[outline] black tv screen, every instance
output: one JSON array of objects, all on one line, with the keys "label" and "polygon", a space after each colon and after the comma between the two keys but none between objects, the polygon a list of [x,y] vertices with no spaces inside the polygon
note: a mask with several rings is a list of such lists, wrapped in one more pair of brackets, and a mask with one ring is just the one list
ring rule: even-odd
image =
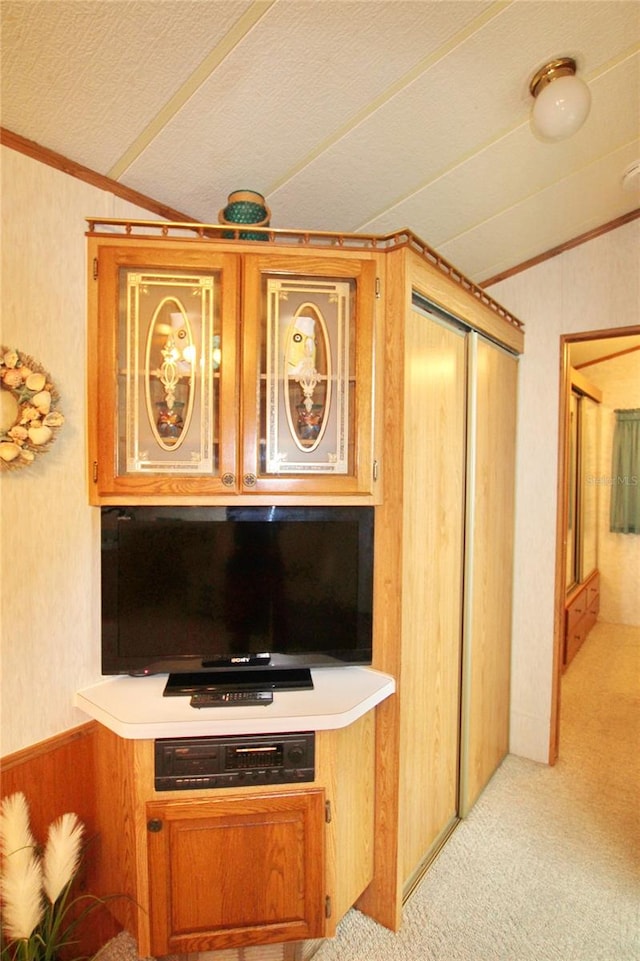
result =
[{"label": "black tv screen", "polygon": [[374,509],[365,507],[143,507],[101,508],[102,542],[102,674],[189,673],[294,669],[341,664],[371,664]]}]

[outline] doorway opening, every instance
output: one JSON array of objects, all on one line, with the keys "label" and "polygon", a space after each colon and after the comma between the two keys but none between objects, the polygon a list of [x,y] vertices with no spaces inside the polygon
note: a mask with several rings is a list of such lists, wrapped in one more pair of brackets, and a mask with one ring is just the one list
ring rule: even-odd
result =
[{"label": "doorway opening", "polygon": [[565,665],[564,653],[567,610],[567,572],[571,565],[570,551],[575,553],[575,539],[572,518],[575,504],[570,495],[572,471],[572,370],[589,377],[589,367],[640,350],[640,325],[563,335],[560,339],[560,390],[559,394],[558,467],[555,591],[554,632],[554,648],[549,756],[549,763],[554,764],[558,757],[560,746],[559,741],[562,677]]}]

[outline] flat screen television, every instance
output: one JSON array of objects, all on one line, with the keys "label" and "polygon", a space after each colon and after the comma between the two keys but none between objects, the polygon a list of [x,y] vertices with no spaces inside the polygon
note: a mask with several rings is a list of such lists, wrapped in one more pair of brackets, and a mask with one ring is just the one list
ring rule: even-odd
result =
[{"label": "flat screen television", "polygon": [[211,689],[270,689],[312,686],[310,667],[371,664],[372,652],[373,544],[374,512],[370,507],[133,507],[101,508],[102,674],[169,674],[165,694],[189,694]]}]

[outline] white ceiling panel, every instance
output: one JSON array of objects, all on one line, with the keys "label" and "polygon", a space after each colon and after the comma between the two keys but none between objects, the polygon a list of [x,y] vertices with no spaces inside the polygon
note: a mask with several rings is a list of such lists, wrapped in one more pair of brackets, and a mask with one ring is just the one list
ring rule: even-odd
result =
[{"label": "white ceiling panel", "polygon": [[589,366],[603,362],[615,362],[622,352],[640,352],[640,336],[621,336],[612,338],[591,339],[572,343],[570,347],[570,363],[577,368],[584,367],[584,374],[589,378]]},{"label": "white ceiling panel", "polygon": [[[274,207],[282,210],[284,224],[288,223],[295,207],[298,217],[295,226],[330,229],[330,223],[340,218],[339,228],[355,230],[377,218],[366,217],[376,199],[380,213],[427,184],[464,159],[483,149],[521,123],[528,121],[529,103],[522,94],[523,82],[548,55],[550,25],[540,14],[527,25],[528,12],[553,8],[552,24],[562,20],[559,13],[574,5],[561,2],[509,4],[470,36],[449,51],[397,97],[390,100],[278,190],[271,192]],[[602,31],[612,33],[618,42],[628,47],[628,17],[613,18],[605,12],[609,4],[587,3],[576,31],[584,57],[597,64],[602,64]],[[328,184],[334,185],[323,209],[319,209],[317,191],[326,193]],[[312,222],[312,210],[321,212],[321,220]],[[394,193],[400,183],[407,189],[404,195]],[[346,211],[353,215],[352,222],[345,222]],[[591,36],[584,26],[587,20],[592,28]]]},{"label": "white ceiling panel", "polygon": [[[379,232],[410,228],[473,279],[480,281],[640,207],[640,194],[622,191],[619,180],[624,167],[640,157],[640,0],[1,0],[1,127],[57,152],[194,219],[214,223],[231,190],[250,187],[266,194],[274,227]],[[534,71],[550,58],[573,55],[592,92],[593,109],[581,132],[560,144],[541,143],[531,131],[529,82]]]},{"label": "white ceiling panel", "polygon": [[230,0],[209,7],[209,16],[203,16],[203,4],[198,0],[174,2],[147,2],[143,0],[54,0],[2,0],[2,125],[51,149],[66,153],[69,143],[75,145],[72,159],[105,173],[146,125],[251,5],[251,0]]},{"label": "white ceiling panel", "polygon": [[528,260],[607,222],[605,212],[609,211],[615,219],[637,207],[638,199],[624,192],[620,183],[620,173],[640,151],[640,139],[601,159],[564,181],[557,182],[520,203],[501,211],[489,220],[472,228],[447,243],[440,244],[438,250],[455,265],[463,261],[470,267],[470,275],[479,279],[487,279],[510,268],[509,246],[514,246],[522,255],[522,261]]},{"label": "white ceiling panel", "polygon": [[[609,70],[591,83],[592,107],[588,126],[569,140],[549,146],[532,136],[528,120],[483,150],[476,153],[379,217],[360,227],[366,231],[386,233],[417,221],[428,225],[433,244],[438,246],[451,240],[474,224],[480,224],[497,211],[511,207],[606,155],[634,141],[638,134],[637,118],[640,114],[640,53],[626,59],[619,70]],[[467,190],[469,183],[477,185],[474,191]]]},{"label": "white ceiling panel", "polygon": [[[223,201],[231,189],[250,186],[267,194],[270,186],[311,151],[317,151],[318,143],[344,125],[416,65],[429,49],[444,41],[459,23],[477,14],[486,4],[463,2],[454,26],[445,5],[414,2],[392,5],[362,0],[337,3],[286,3],[273,5],[256,30],[245,38],[147,150],[126,172],[127,181],[144,193],[160,178],[175,190],[188,184],[183,207],[206,219],[218,211],[214,200]],[[186,156],[182,145],[193,140],[193,131],[198,130],[198,152]],[[361,22],[355,42],[353,24]]]}]

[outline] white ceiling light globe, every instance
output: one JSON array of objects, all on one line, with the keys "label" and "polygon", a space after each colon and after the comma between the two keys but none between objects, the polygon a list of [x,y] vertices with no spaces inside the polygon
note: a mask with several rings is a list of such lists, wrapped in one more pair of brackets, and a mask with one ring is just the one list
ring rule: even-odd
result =
[{"label": "white ceiling light globe", "polygon": [[529,89],[534,99],[531,116],[531,123],[534,133],[542,140],[551,142],[561,140],[571,136],[578,131],[586,119],[590,109],[591,97],[589,88],[576,74],[576,61],[571,57],[560,57],[546,63],[535,73],[530,82]]},{"label": "white ceiling light globe", "polygon": [[534,128],[544,140],[557,141],[570,137],[578,131],[587,118],[591,103],[591,95],[588,86],[576,76],[561,76],[552,80],[537,93],[532,110],[532,120]]}]

